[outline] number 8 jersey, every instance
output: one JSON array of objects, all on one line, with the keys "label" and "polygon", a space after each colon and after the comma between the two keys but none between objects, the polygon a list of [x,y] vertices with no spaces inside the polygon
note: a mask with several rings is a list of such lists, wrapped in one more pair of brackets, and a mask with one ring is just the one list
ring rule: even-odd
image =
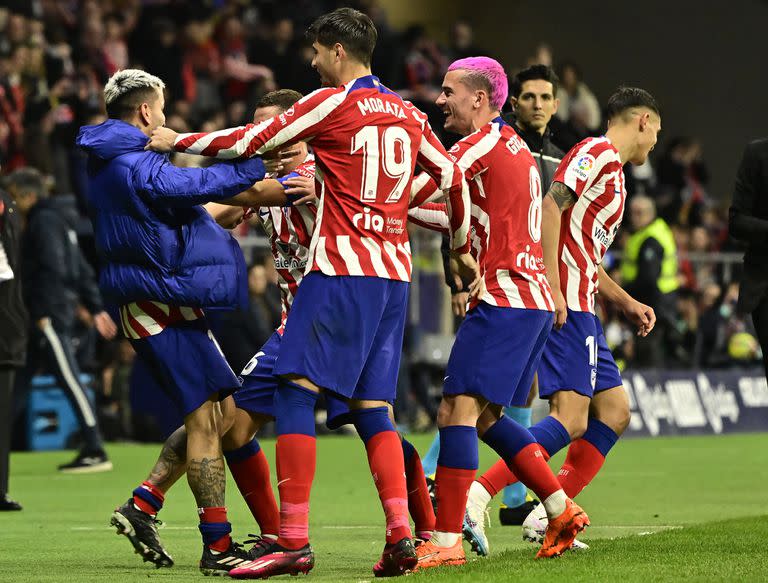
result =
[{"label": "number 8 jersey", "polygon": [[453,248],[464,253],[468,250],[469,192],[462,175],[430,128],[426,115],[380,84],[375,76],[365,76],[352,81],[341,87],[320,89],[306,96],[283,114],[259,124],[209,133],[180,134],[174,148],[179,151],[223,158],[234,158],[258,155],[285,144],[303,140],[310,142],[316,161],[316,182],[320,199],[306,272],[318,270],[327,275],[371,276],[410,282],[412,265],[406,224],[412,178],[417,161],[449,195]]},{"label": "number 8 jersey", "polygon": [[544,265],[541,241],[541,216],[542,194],[541,181],[535,160],[526,144],[511,127],[498,117],[454,145],[450,152],[464,173],[469,185],[471,198],[471,216],[470,231],[471,251],[480,266],[486,286],[485,294],[479,299],[495,306],[554,311],[554,304]]}]

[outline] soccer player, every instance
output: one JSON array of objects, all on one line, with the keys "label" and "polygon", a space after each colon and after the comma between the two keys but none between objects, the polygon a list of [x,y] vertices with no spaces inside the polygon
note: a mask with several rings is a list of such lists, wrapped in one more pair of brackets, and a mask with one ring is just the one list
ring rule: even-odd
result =
[{"label": "soccer player", "polygon": [[[509,119],[510,124],[530,149],[538,168],[543,189],[547,189],[564,153],[552,143],[549,123],[559,104],[557,97],[558,78],[550,67],[543,65],[534,65],[517,73],[510,84],[513,114]],[[499,511],[500,524],[522,524],[523,520],[539,502],[526,500],[527,490],[522,483],[518,482],[505,488],[503,494],[503,504]],[[473,498],[471,489],[467,510],[468,514],[464,532],[474,550],[483,555],[487,554],[488,543],[484,533],[485,504],[481,509],[473,504]],[[525,406],[505,408],[505,414],[525,427],[531,427],[531,405],[537,394],[538,381],[535,376]],[[434,476],[439,452],[439,435],[424,458],[424,471],[429,476]],[[453,305],[459,308],[458,315],[463,316],[467,300],[466,292],[459,291],[454,297]],[[423,216],[425,211],[419,208],[418,215]]]},{"label": "soccer player", "polygon": [[480,287],[476,264],[468,253],[468,192],[463,178],[429,127],[426,116],[385,87],[371,74],[370,63],[377,31],[369,18],[356,10],[342,8],[318,18],[308,30],[316,52],[313,63],[326,87],[307,96],[284,114],[260,124],[210,133],[180,135],[164,130],[155,130],[149,147],[230,158],[254,156],[288,143],[309,139],[315,154],[321,196],[306,274],[294,300],[274,372],[283,377],[274,402],[278,438],[277,459],[281,511],[280,535],[271,552],[260,558],[245,577],[262,578],[285,573],[307,572],[314,563],[308,535],[309,496],[315,468],[314,406],[321,389],[349,399],[356,427],[365,443],[371,469],[387,519],[386,544],[381,561],[375,566],[376,575],[398,575],[415,566],[416,557],[407,516],[407,492],[401,443],[388,416],[387,402],[394,399],[402,342],[411,259],[405,226],[412,175],[417,161],[448,192],[453,246],[457,261],[471,279],[475,293]]},{"label": "soccer player", "polygon": [[[149,134],[164,123],[163,81],[142,71],[131,69],[114,74],[103,89],[109,120],[99,125],[81,127],[76,143],[88,153],[89,197],[97,246],[106,263],[99,282],[105,300],[119,306],[122,329],[140,357],[152,370],[162,388],[183,412],[188,439],[186,444],[187,478],[197,504],[204,547],[200,566],[204,570],[225,557],[236,563],[249,557],[232,539],[224,505],[225,473],[220,434],[229,423],[230,411],[219,402],[240,385],[236,375],[231,371],[209,330],[202,312],[203,308],[231,308],[242,303],[246,295],[244,259],[235,241],[198,205],[212,200],[242,206],[252,202],[252,196],[239,194],[264,176],[264,164],[258,159],[216,165],[209,168],[176,168],[164,156],[144,150]],[[156,503],[156,493],[147,489],[145,498],[151,504]]]},{"label": "soccer player", "polygon": [[486,292],[470,304],[470,309],[459,329],[447,368],[439,414],[440,452],[436,474],[437,520],[433,537],[417,549],[419,568],[462,564],[466,561],[461,536],[467,493],[478,465],[478,435],[524,478],[525,482],[539,495],[552,521],[538,557],[555,556],[568,548],[576,533],[589,524],[586,514],[566,496],[542,457],[529,431],[503,414],[503,407],[525,403],[545,341],[552,326],[554,303],[544,271],[541,244],[541,181],[535,162],[525,143],[499,115],[507,93],[507,79],[501,64],[487,57],[474,57],[452,62],[443,82],[443,91],[436,103],[446,114],[445,128],[465,136],[450,150],[469,182],[472,201],[472,249],[481,268]]},{"label": "soccer player", "polygon": [[[621,87],[607,101],[608,128],[604,137],[586,139],[572,148],[559,166],[543,204],[542,235],[546,266],[556,303],[556,328],[547,341],[539,370],[540,397],[549,400],[550,415],[530,428],[547,459],[570,444],[566,459],[557,476],[566,494],[572,499],[591,482],[603,464],[607,455],[629,423],[630,411],[619,371],[608,348],[600,322],[595,313],[595,295],[600,291],[608,301],[615,303],[643,337],[652,331],[656,319],[653,309],[635,300],[608,276],[601,264],[605,252],[613,240],[621,222],[626,194],[622,167],[624,163],[643,164],[655,144],[661,123],[658,107],[652,96],[641,88]],[[472,488],[470,494],[477,513],[481,513],[494,493],[517,480],[514,473],[498,461]],[[547,522],[541,508],[537,506],[523,523],[523,537],[534,542],[541,541]]]}]

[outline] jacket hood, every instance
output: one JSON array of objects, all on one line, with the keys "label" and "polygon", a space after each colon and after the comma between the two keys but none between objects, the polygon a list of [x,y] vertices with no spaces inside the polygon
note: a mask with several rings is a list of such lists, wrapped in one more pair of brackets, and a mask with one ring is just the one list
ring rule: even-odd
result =
[{"label": "jacket hood", "polygon": [[148,141],[148,137],[137,128],[123,121],[114,119],[109,119],[101,124],[81,127],[75,143],[89,154],[104,160],[110,160],[116,157],[130,152],[143,151]]}]

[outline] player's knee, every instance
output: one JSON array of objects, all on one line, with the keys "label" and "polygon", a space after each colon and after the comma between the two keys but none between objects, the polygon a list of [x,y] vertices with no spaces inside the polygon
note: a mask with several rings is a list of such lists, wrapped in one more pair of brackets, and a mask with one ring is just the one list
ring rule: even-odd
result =
[{"label": "player's knee", "polygon": [[210,401],[206,401],[197,409],[185,417],[184,422],[188,435],[193,436],[211,436],[217,438],[221,435],[221,411],[218,402]]},{"label": "player's knee", "polygon": [[573,441],[582,437],[587,429],[588,420],[585,418],[578,418],[574,417],[567,422],[563,424],[568,431],[572,442]]},{"label": "player's knee", "polygon": [[235,422],[236,416],[236,408],[233,399],[230,397],[220,403],[221,414],[218,423],[219,435],[223,436],[231,430]]},{"label": "player's knee", "polygon": [[607,411],[598,411],[597,419],[609,427],[618,435],[622,435],[629,425],[631,418],[631,412],[628,406],[620,405],[621,406],[616,406]]},{"label": "player's knee", "polygon": [[476,425],[479,438],[482,437],[485,433],[488,430],[500,419],[503,413],[502,408],[497,406],[488,406],[479,417]]}]

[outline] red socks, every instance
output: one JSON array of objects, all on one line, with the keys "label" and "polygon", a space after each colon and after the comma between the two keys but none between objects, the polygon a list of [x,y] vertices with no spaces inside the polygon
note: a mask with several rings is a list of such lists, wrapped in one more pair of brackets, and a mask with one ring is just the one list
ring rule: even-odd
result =
[{"label": "red socks", "polygon": [[531,443],[518,452],[510,463],[514,475],[518,477],[526,486],[535,492],[542,502],[553,493],[561,489],[561,486],[549,467],[545,456],[538,443]]},{"label": "red socks", "polygon": [[398,434],[394,430],[378,432],[365,442],[369,465],[386,517],[386,543],[393,544],[399,542],[402,538],[412,537],[408,516],[408,490],[406,486],[402,447]]},{"label": "red socks", "polygon": [[605,460],[603,454],[591,443],[583,439],[578,439],[571,444],[568,450],[565,462],[558,473],[558,479],[567,496],[572,499],[576,497],[591,481],[601,468]]},{"label": "red socks", "polygon": [[413,519],[416,533],[426,533],[434,530],[435,526],[435,515],[430,496],[428,490],[422,464],[418,453],[414,449],[412,454],[405,464],[405,470],[408,495],[408,508],[411,516]]},{"label": "red socks", "polygon": [[463,520],[469,489],[476,475],[476,470],[446,467],[438,464],[436,472],[436,493],[438,512],[435,530],[440,532],[455,533],[461,533]]},{"label": "red socks", "polygon": [[[503,459],[499,459],[496,463],[491,466],[485,473],[480,476],[477,480],[492,497],[502,490],[506,487],[519,481],[515,475],[509,468]],[[549,456],[542,446],[538,445],[545,461],[549,461]]]},{"label": "red socks", "polygon": [[142,511],[152,516],[156,515],[162,507],[164,502],[164,492],[157,486],[148,481],[144,481],[139,487],[134,490],[133,495],[133,504]]},{"label": "red socks", "polygon": [[492,497],[509,485],[518,481],[516,477],[509,468],[503,459],[500,459],[481,475],[477,480]]},{"label": "red socks", "polygon": [[219,552],[224,552],[228,550],[232,542],[230,534],[231,526],[227,519],[227,514],[226,507],[207,507],[198,509],[200,524],[199,528],[203,536],[204,544],[214,551]]},{"label": "red socks", "polygon": [[287,549],[296,550],[308,544],[309,498],[316,465],[316,437],[302,434],[285,434],[278,437],[276,446],[278,487],[280,498],[280,520],[278,544]]},{"label": "red socks", "polygon": [[259,449],[256,453],[238,462],[229,461],[229,468],[236,483],[253,516],[260,528],[261,534],[278,535],[280,523],[280,516],[271,483],[269,465],[263,450]]}]

